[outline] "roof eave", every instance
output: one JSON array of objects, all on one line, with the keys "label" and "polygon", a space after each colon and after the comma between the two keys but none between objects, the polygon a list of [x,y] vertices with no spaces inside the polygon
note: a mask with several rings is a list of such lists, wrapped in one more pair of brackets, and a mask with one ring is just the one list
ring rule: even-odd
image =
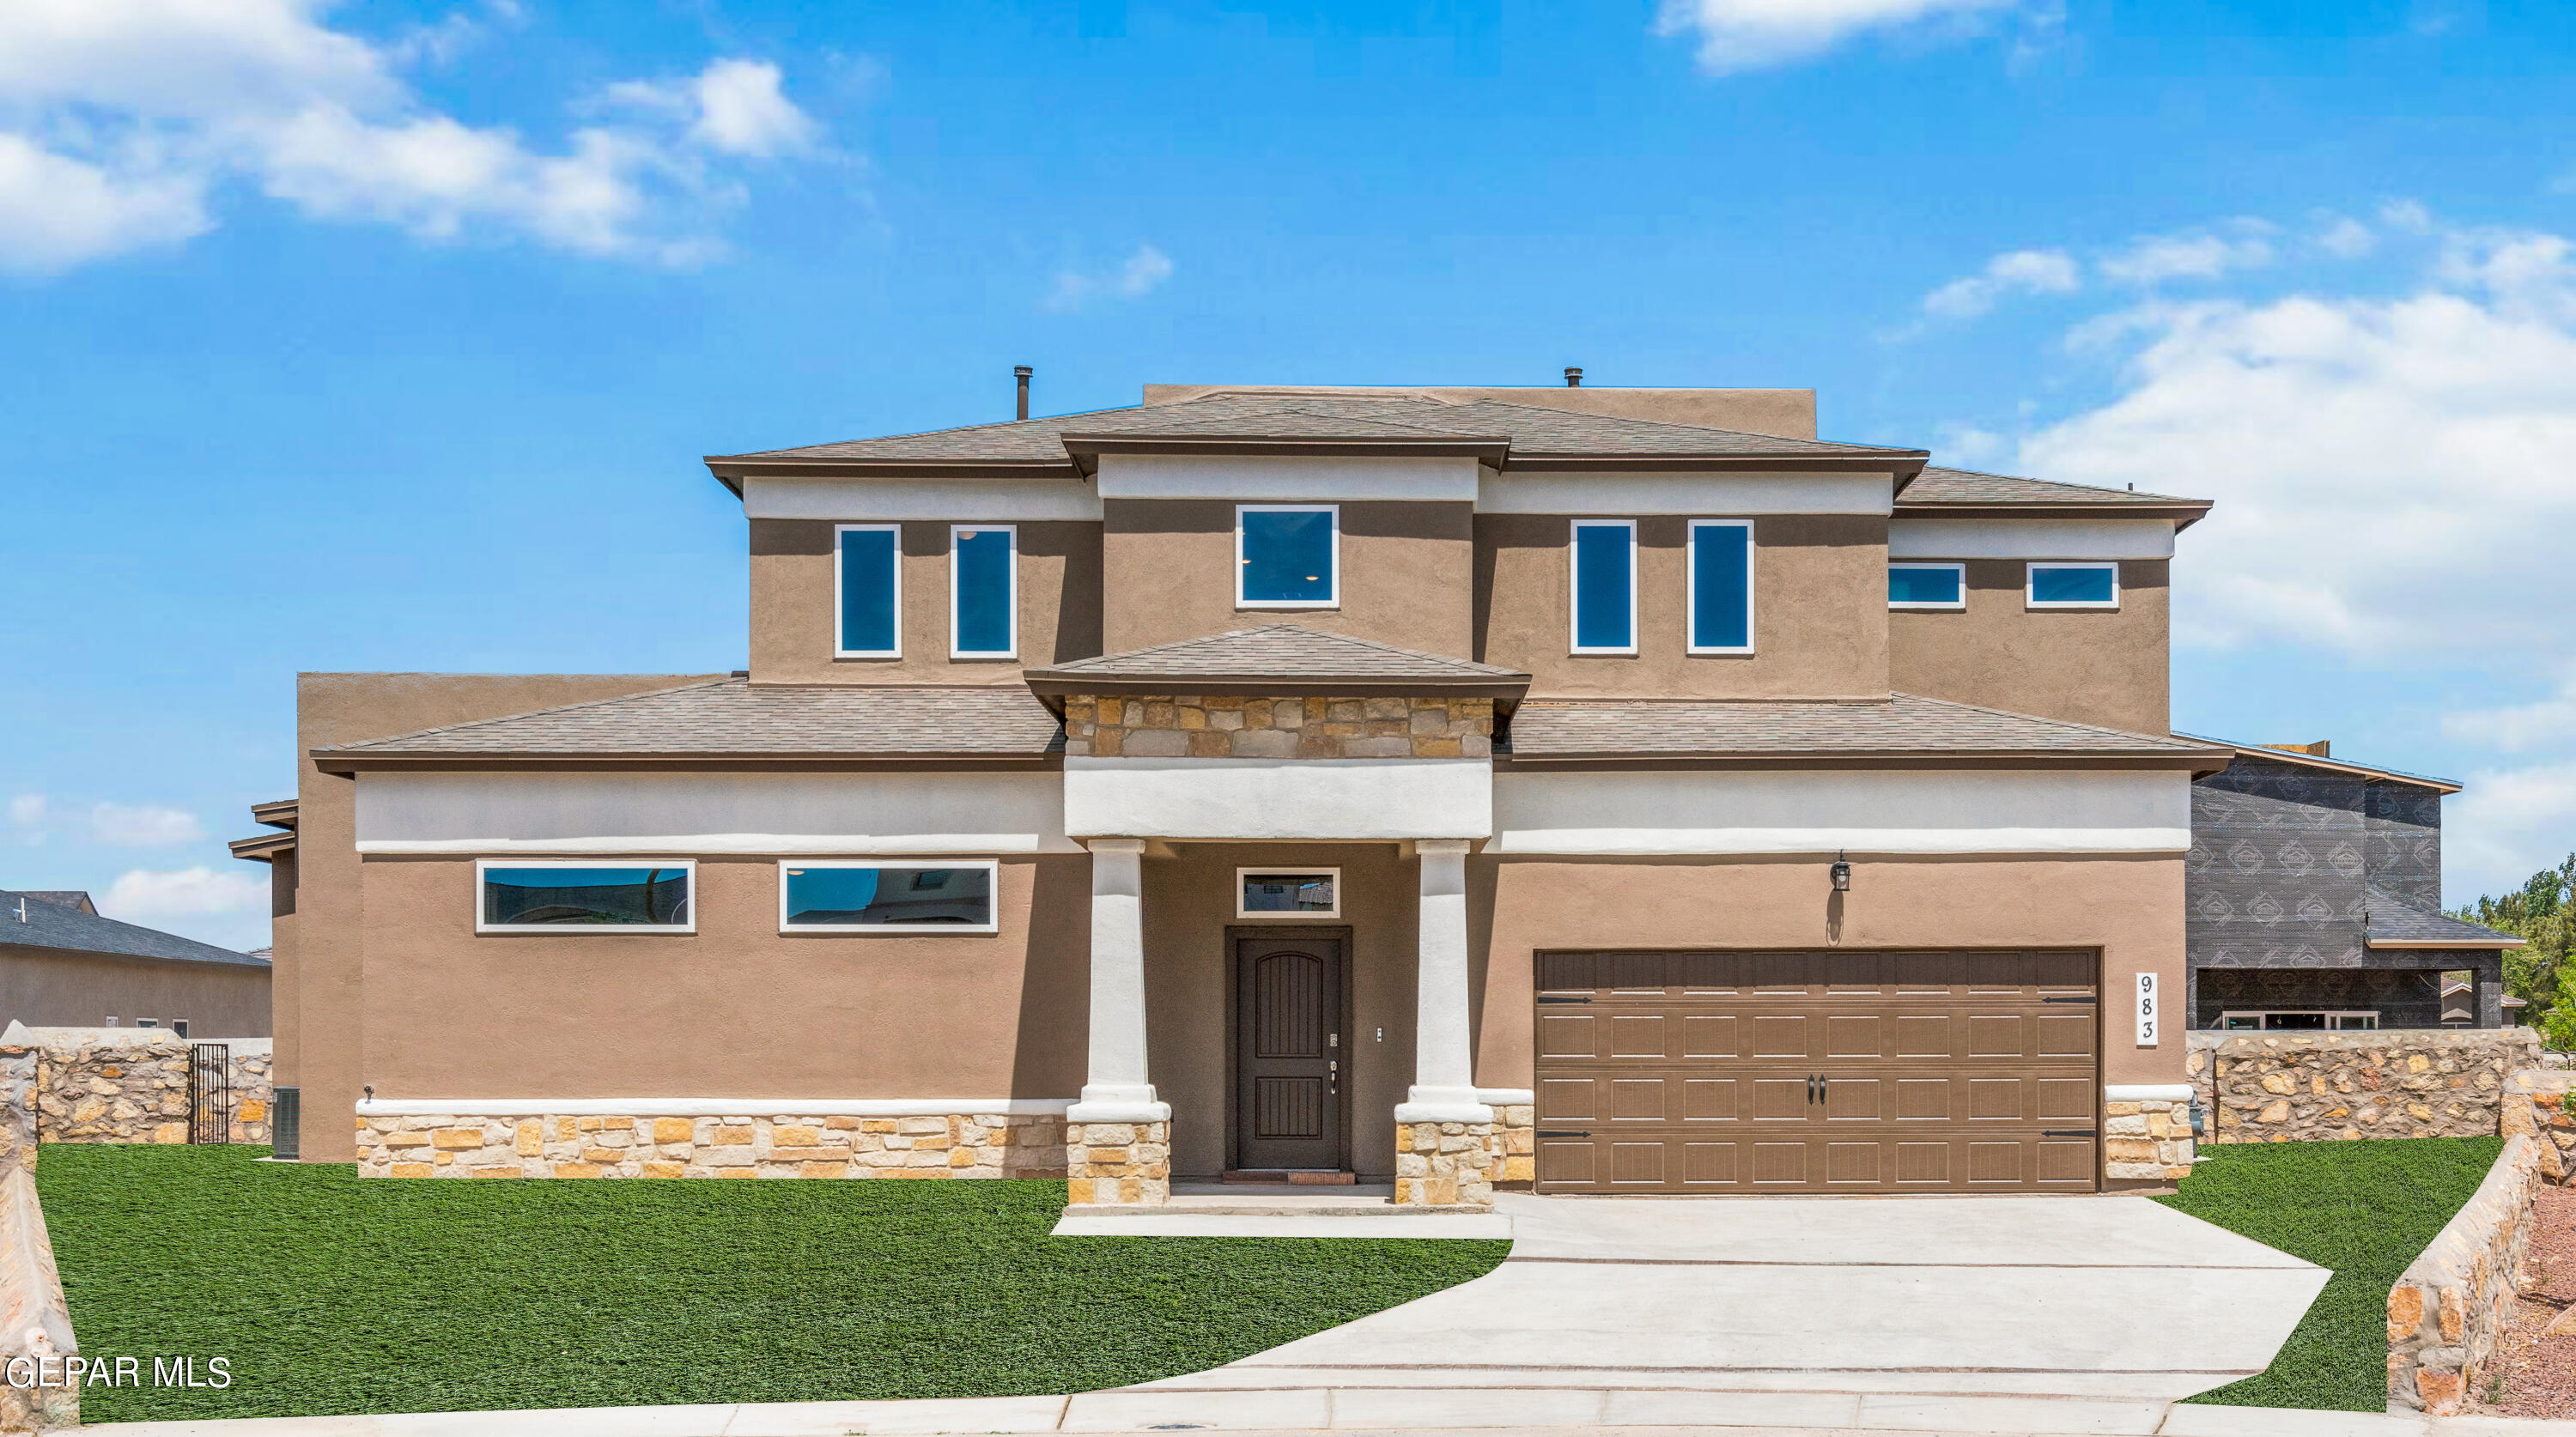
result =
[{"label": "roof eave", "polygon": [[2114,518],[2165,519],[2173,521],[2177,533],[2204,517],[2214,506],[2208,502],[2183,503],[2161,502],[2144,503],[2106,502],[2017,503],[1987,502],[1962,503],[1905,501],[1900,494],[1896,508],[1901,516],[1973,519],[2089,519]]},{"label": "roof eave", "polygon": [[1496,754],[1497,765],[1526,766],[1609,764],[1632,767],[1665,765],[1760,768],[1886,767],[2028,768],[2032,767],[2206,771],[2207,755],[2165,751],[2116,751],[2008,750],[1956,751],[1916,749],[1805,750],[1781,752],[1728,750],[1608,749],[1532,754],[1507,749]]},{"label": "roof eave", "polygon": [[2293,764],[2342,772],[2360,777],[2404,784],[2432,789],[2445,796],[2463,791],[2463,785],[2457,781],[2349,763],[2325,757],[2257,745],[2225,744],[2232,755],[2276,760]]},{"label": "roof eave", "polygon": [[2501,935],[2494,938],[2439,940],[2387,939],[2365,936],[2365,946],[2372,949],[2406,950],[2411,949],[2485,951],[2526,946],[2526,940],[2516,937]]},{"label": "roof eave", "polygon": [[595,771],[599,770],[706,771],[829,771],[883,768],[980,768],[1047,769],[1057,766],[1062,755],[1052,748],[1044,752],[758,753],[557,753],[473,754],[411,752],[357,753],[315,750],[310,757],[317,771],[343,777],[366,772],[423,771]]},{"label": "roof eave", "polygon": [[296,828],[299,816],[299,799],[287,799],[256,804],[252,805],[250,811],[254,821],[268,826],[290,831]]},{"label": "roof eave", "polygon": [[296,835],[289,833],[265,834],[227,842],[227,846],[234,858],[248,861],[273,862],[282,854],[293,852],[297,843]]},{"label": "roof eave", "polygon": [[711,473],[739,498],[742,494],[742,481],[749,478],[796,478],[1065,479],[1081,481],[1088,475],[1071,459],[1028,460],[893,458],[768,457],[752,456],[706,456],[703,461]]},{"label": "roof eave", "polygon": [[1531,682],[1529,675],[1389,678],[1384,676],[1286,676],[1253,674],[1203,675],[1110,675],[1038,670],[1023,674],[1030,691],[1041,696],[1159,694],[1189,693],[1228,696],[1319,696],[1390,697],[1414,695],[1471,698],[1519,698]]},{"label": "roof eave", "polygon": [[1828,454],[1744,453],[1603,454],[1535,452],[1515,449],[1504,466],[1508,470],[1579,473],[1703,471],[1778,473],[1893,473],[1898,493],[1919,473],[1929,459],[1925,451],[1893,451]]},{"label": "roof eave", "polygon": [[1396,457],[1469,457],[1490,467],[1501,467],[1510,450],[1510,440],[1504,436],[1429,436],[1418,438],[1395,436],[1316,437],[1271,435],[1152,435],[1067,433],[1059,437],[1074,465],[1084,474],[1096,473],[1100,456],[1162,454],[1235,456]]}]

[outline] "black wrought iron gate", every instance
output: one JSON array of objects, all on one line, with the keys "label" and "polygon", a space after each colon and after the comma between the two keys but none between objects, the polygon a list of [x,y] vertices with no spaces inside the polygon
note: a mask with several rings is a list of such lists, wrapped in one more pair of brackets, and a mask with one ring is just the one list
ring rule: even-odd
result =
[{"label": "black wrought iron gate", "polygon": [[221,1043],[193,1043],[189,1075],[189,1143],[194,1144],[225,1144],[230,1138],[229,1045]]}]

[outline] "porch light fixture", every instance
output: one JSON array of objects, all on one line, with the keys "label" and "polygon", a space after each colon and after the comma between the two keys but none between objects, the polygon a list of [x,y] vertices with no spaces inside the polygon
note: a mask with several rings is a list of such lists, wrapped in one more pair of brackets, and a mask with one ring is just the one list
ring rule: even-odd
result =
[{"label": "porch light fixture", "polygon": [[1838,851],[1837,859],[1831,866],[1829,871],[1832,890],[1838,893],[1849,892],[1851,885],[1852,870],[1844,853]]}]

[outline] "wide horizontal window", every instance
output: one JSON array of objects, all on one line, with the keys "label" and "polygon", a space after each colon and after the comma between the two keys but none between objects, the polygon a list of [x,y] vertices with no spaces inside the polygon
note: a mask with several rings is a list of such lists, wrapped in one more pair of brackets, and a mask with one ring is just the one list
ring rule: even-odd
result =
[{"label": "wide horizontal window", "polygon": [[1015,529],[1008,525],[952,526],[952,656],[964,658],[1008,658],[1016,652]]},{"label": "wide horizontal window", "polygon": [[654,864],[606,864],[590,862],[512,862],[490,860],[478,862],[478,930],[487,932],[553,929],[576,931],[693,932],[693,862]]},{"label": "wide horizontal window", "polygon": [[837,528],[836,584],[837,604],[837,653],[844,657],[900,657],[900,533],[896,525],[842,525]]},{"label": "wide horizontal window", "polygon": [[790,861],[781,864],[781,931],[786,932],[995,932],[995,894],[998,863],[993,860],[946,860],[906,863],[833,861]]},{"label": "wide horizontal window", "polygon": [[1964,609],[1964,564],[1936,562],[1931,563],[1894,563],[1889,568],[1888,597],[1890,608]]},{"label": "wide horizontal window", "polygon": [[1238,917],[1250,919],[1325,918],[1338,917],[1339,868],[1284,870],[1238,868]]},{"label": "wide horizontal window", "polygon": [[1571,646],[1574,653],[1631,654],[1636,653],[1636,533],[1634,521],[1578,521],[1572,524]]},{"label": "wide horizontal window", "polygon": [[2117,563],[2033,562],[2028,567],[2027,605],[2032,608],[2116,608],[2119,601]]},{"label": "wide horizontal window", "polygon": [[1330,505],[1242,505],[1237,508],[1238,606],[1300,609],[1330,607],[1338,603],[1338,508]]},{"label": "wide horizontal window", "polygon": [[1753,525],[1747,520],[1693,520],[1689,527],[1689,651],[1698,654],[1744,654],[1753,652]]}]

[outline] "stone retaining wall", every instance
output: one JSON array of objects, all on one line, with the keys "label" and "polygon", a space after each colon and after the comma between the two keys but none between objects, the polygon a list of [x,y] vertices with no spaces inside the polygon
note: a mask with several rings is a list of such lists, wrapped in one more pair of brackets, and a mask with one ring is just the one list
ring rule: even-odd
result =
[{"label": "stone retaining wall", "polygon": [[2500,1129],[2504,1137],[2531,1136],[2539,1145],[2542,1176],[2551,1183],[2565,1183],[2576,1170],[2576,1111],[2569,1107],[2570,1092],[2576,1090],[2576,1071],[2529,1069],[2514,1074],[2507,1080]]},{"label": "stone retaining wall", "polygon": [[1054,1115],[957,1114],[897,1117],[770,1115],[750,1114],[722,1116],[360,1115],[356,1121],[358,1169],[361,1177],[418,1178],[1062,1178],[1067,1174],[1064,1122]]},{"label": "stone retaining wall", "polygon": [[66,1360],[77,1358],[77,1347],[35,1185],[40,1051],[32,1045],[0,1046],[0,1369],[17,1369],[0,1384],[0,1432],[37,1432],[79,1426],[77,1378]]},{"label": "stone retaining wall", "polygon": [[2408,1268],[2392,1290],[2387,1301],[2387,1409],[2447,1415],[2458,1412],[2463,1394],[2474,1389],[2510,1318],[2529,1235],[2529,1214],[2541,1177],[2542,1141],[2530,1135],[2511,1136],[2479,1189]]},{"label": "stone retaining wall", "polygon": [[1065,703],[1065,752],[1071,756],[1177,757],[1305,759],[1378,758],[1490,758],[1494,701],[1491,699],[1375,697],[1246,697],[1178,695],[1131,697],[1071,697]]},{"label": "stone retaining wall", "polygon": [[189,1140],[188,1073],[196,1041],[223,1042],[228,1050],[229,1111],[227,1141],[240,1144],[267,1144],[271,1135],[273,1039],[189,1039],[160,1030],[117,1028],[30,1028],[13,1023],[5,1041],[25,1044],[39,1054],[38,1125],[44,1142],[128,1144],[184,1144]]},{"label": "stone retaining wall", "polygon": [[2186,1071],[2211,1117],[2209,1136],[2217,1143],[2495,1135],[2499,1130],[2505,1079],[2518,1070],[2538,1065],[2539,1037],[2529,1028],[2333,1032],[2189,1033]]}]

